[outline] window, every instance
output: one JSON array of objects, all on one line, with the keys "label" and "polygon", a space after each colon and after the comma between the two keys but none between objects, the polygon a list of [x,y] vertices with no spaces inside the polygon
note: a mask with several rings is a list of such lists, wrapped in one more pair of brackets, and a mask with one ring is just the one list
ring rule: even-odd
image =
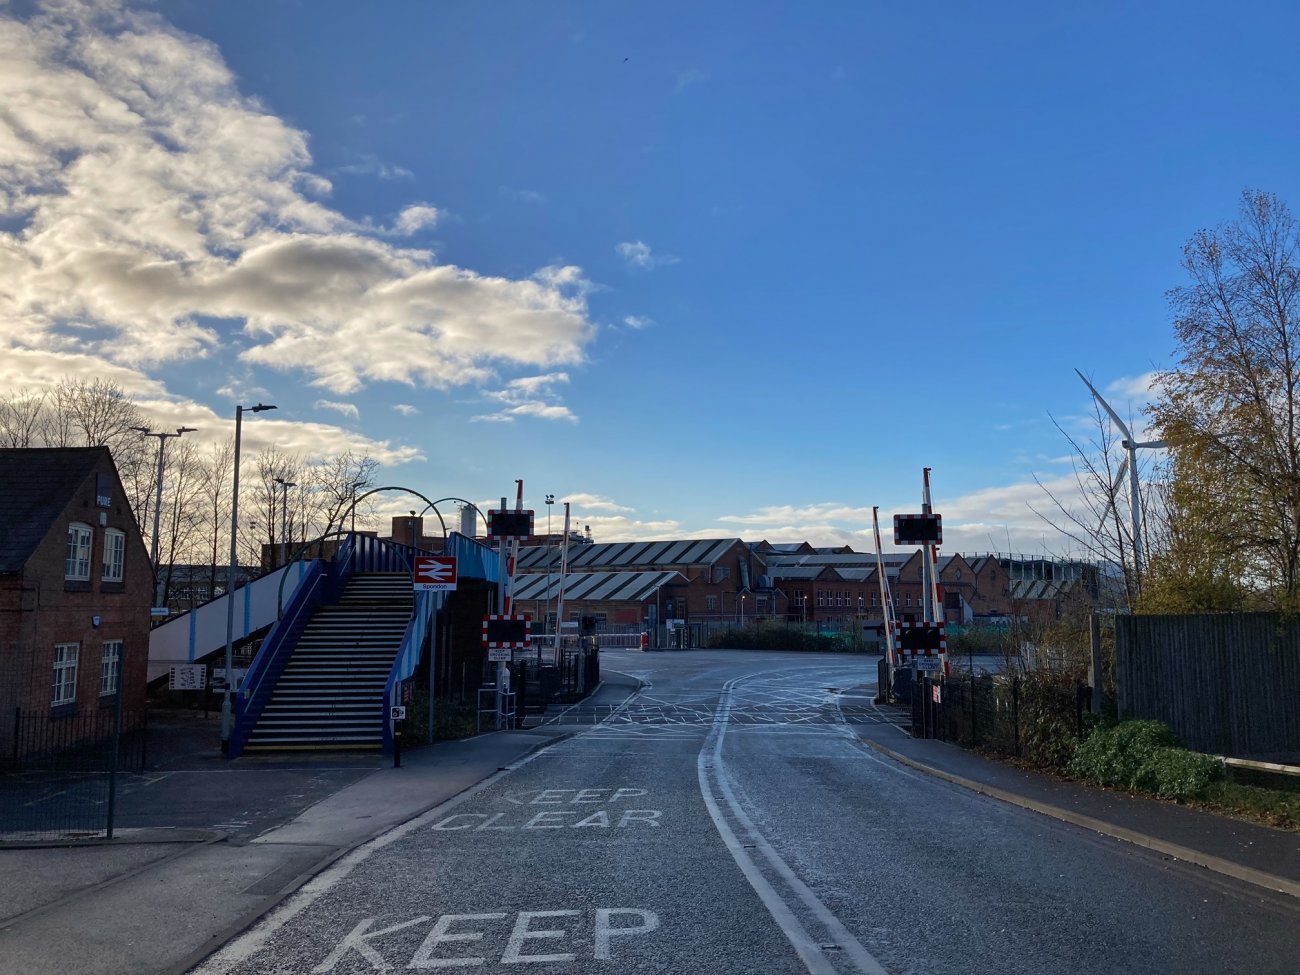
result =
[{"label": "window", "polygon": [[92,537],[92,530],[90,526],[78,523],[71,523],[68,532],[68,547],[65,570],[65,578],[71,580],[80,580],[89,581]]},{"label": "window", "polygon": [[79,645],[75,643],[55,645],[53,672],[53,706],[75,702]]},{"label": "window", "polygon": [[106,582],[123,582],[123,573],[125,542],[125,532],[109,528],[105,533],[105,540],[102,565],[102,579]]},{"label": "window", "polygon": [[123,645],[121,640],[107,641],[102,644],[101,661],[100,696],[106,696],[116,694],[118,690],[118,677]]},{"label": "window", "polygon": [[707,595],[706,600],[707,610],[711,612],[716,612],[718,607],[718,597],[715,595]]},{"label": "window", "polygon": [[819,608],[824,607],[825,603],[824,590],[816,590],[817,598],[817,605]]}]

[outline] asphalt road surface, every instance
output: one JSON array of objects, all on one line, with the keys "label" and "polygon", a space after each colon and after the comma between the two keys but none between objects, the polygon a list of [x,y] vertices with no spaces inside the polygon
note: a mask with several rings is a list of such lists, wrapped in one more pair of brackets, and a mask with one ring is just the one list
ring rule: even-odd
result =
[{"label": "asphalt road surface", "polygon": [[936,780],[878,757],[858,742],[853,723],[886,719],[858,708],[845,720],[840,692],[875,681],[875,658],[720,651],[673,653],[606,651],[602,666],[638,677],[648,684],[625,707],[342,860],[195,971],[214,973],[366,973],[380,971],[758,973],[1138,973],[1300,973],[1300,912],[1283,900]]}]

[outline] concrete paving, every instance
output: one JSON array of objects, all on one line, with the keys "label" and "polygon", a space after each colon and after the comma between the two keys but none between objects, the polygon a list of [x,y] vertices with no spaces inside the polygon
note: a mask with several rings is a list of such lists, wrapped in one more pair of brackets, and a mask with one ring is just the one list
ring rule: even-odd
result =
[{"label": "concrete paving", "polygon": [[[566,728],[491,733],[404,751],[400,769],[375,756],[325,756],[315,763],[303,755],[258,757],[224,764],[214,759],[195,766],[195,756],[174,748],[163,775],[141,776],[124,815],[126,822],[167,823],[169,815],[185,824],[232,821],[228,831],[126,826],[112,844],[0,850],[0,971],[39,975],[74,971],[86,975],[137,975],[184,971],[261,916],[301,884],[353,848],[483,782],[536,750],[570,735]],[[610,674],[592,698],[610,705],[626,697],[638,687],[636,679]],[[151,803],[140,803],[140,794],[151,788]]]}]

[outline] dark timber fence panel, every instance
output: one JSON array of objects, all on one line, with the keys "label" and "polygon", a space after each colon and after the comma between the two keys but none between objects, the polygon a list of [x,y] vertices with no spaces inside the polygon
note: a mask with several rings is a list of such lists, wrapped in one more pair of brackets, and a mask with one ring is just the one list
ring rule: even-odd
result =
[{"label": "dark timber fence panel", "polygon": [[1166,721],[1190,749],[1234,756],[1300,754],[1300,619],[1265,613],[1168,616],[1121,616],[1116,619],[1116,659],[1120,716]]}]

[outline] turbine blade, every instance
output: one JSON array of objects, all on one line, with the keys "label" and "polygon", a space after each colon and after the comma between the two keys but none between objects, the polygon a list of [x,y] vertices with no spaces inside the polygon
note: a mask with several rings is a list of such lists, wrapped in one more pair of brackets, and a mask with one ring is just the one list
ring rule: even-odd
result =
[{"label": "turbine blade", "polygon": [[1133,439],[1125,423],[1101,395],[1087,378],[1076,368],[1076,372],[1095,398],[1107,412],[1122,434],[1124,439],[1129,441]]}]

